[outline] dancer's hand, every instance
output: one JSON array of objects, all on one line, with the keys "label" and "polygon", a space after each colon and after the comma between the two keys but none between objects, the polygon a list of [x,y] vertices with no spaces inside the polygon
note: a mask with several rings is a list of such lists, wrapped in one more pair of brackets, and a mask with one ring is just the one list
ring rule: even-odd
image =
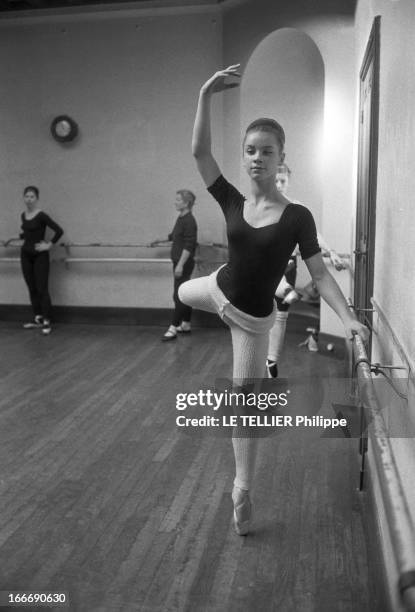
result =
[{"label": "dancer's hand", "polygon": [[177,265],[174,270],[174,274],[175,278],[181,278],[183,274],[183,267],[178,265]]},{"label": "dancer's hand", "polygon": [[[237,65],[232,65],[225,69],[217,72],[201,87],[201,92],[207,94],[211,94],[223,91],[227,89],[238,87],[240,83],[240,79],[241,75],[238,71],[240,64],[235,64]],[[233,77],[237,78],[237,82],[226,82],[227,77]]]},{"label": "dancer's hand", "polygon": [[51,243],[50,242],[42,241],[38,243],[36,243],[34,247],[37,252],[49,251],[51,247]]},{"label": "dancer's hand", "polygon": [[332,249],[329,253],[331,263],[335,268],[338,271],[344,270],[346,269],[346,265],[342,258],[333,250]]},{"label": "dancer's hand", "polygon": [[355,319],[351,319],[344,323],[345,331],[347,339],[353,340],[354,335],[358,334],[362,339],[366,343],[369,339],[370,333],[368,328],[363,324],[359,321]]}]

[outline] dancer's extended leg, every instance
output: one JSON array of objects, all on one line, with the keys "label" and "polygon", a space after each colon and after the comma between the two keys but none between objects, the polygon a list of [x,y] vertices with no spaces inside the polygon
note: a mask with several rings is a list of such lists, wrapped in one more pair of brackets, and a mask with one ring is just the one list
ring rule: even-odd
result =
[{"label": "dancer's extended leg", "polygon": [[178,292],[179,299],[185,304],[193,308],[194,308],[210,312],[217,312],[217,310],[209,292],[209,277],[205,276],[187,281],[180,286]]}]

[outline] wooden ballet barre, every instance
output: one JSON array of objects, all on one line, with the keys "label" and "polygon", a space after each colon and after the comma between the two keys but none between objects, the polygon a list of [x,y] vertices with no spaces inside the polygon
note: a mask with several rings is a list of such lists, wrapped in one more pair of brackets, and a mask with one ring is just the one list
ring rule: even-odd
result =
[{"label": "wooden ballet barre", "polygon": [[[86,243],[64,242],[57,245],[64,248],[75,247],[92,247],[127,248],[159,248],[166,247],[170,244],[167,240],[165,244],[156,244],[120,243],[112,243],[98,242]],[[206,243],[198,243],[198,246],[203,247],[228,248],[227,245],[220,243],[208,242]]]},{"label": "wooden ballet barre", "polygon": [[[110,248],[159,248],[164,245],[159,245],[136,243],[117,243],[95,242],[85,243],[63,242],[56,245],[66,250],[67,257],[54,259],[51,261],[59,261],[66,264],[73,263],[152,263],[172,264],[171,259],[167,258],[135,257],[78,257],[70,255],[70,247],[81,248],[93,248],[97,247]],[[197,255],[194,258],[196,264],[206,263],[213,264],[221,264],[227,262],[221,261],[214,261],[206,260]],[[0,257],[0,263],[20,262],[20,257]],[[223,243],[202,243],[197,246],[207,247],[228,248]],[[21,245],[13,245],[13,240],[9,241],[0,241],[0,247],[19,246]]]},{"label": "wooden ballet barre", "polygon": [[[103,263],[153,263],[172,264],[171,260],[167,258],[125,258],[121,257],[117,258],[108,258],[104,257],[100,258],[96,257],[64,257],[66,258],[61,258],[51,261],[59,261],[65,263],[86,263],[90,262]],[[221,260],[217,261],[204,260],[196,256],[195,261],[196,264],[204,263],[215,264],[222,264],[227,262]],[[0,263],[20,262],[20,257],[0,257]]]},{"label": "wooden ballet barre", "polygon": [[[94,248],[99,247],[108,248],[159,248],[165,246],[169,246],[167,240],[165,244],[116,243],[96,242],[82,243],[68,242],[60,243],[59,246],[65,248],[67,256],[59,260],[66,264],[73,263],[165,263],[172,264],[171,259],[164,258],[130,257],[84,257],[72,256],[70,253],[70,247],[81,248]],[[226,262],[220,261],[207,261],[197,255],[194,258],[196,264],[207,263],[220,264]],[[219,243],[202,243],[197,246],[208,247],[214,247],[227,248],[226,245]]]},{"label": "wooden ballet barre", "polygon": [[[113,258],[101,257],[103,258],[87,257],[67,257],[58,260],[65,263],[78,262],[123,262],[131,263],[135,262],[152,263],[165,263],[172,264],[171,259],[165,258],[127,258],[121,257]],[[222,260],[205,260],[199,257],[194,258],[195,263],[223,264],[228,262]]]},{"label": "wooden ballet barre", "polygon": [[120,247],[124,248],[125,247],[130,248],[128,247],[137,248],[156,248],[149,244],[124,243],[106,243],[102,242],[90,243],[79,243],[65,242],[58,245],[65,248],[74,247],[103,247],[116,248]]},{"label": "wooden ballet barre", "polygon": [[137,262],[146,263],[167,263],[172,264],[171,260],[166,258],[131,258],[117,257],[119,258],[104,257],[100,258],[96,257],[67,257],[60,260],[66,263],[83,263],[87,262],[108,263],[133,263]]},{"label": "wooden ballet barre", "polygon": [[[79,263],[90,262],[106,263],[113,262],[132,263],[136,262],[149,263],[165,263],[172,264],[171,260],[166,258],[121,258],[123,257],[115,258],[109,258],[101,257],[103,258],[85,257],[68,257],[66,258],[62,258],[54,261],[61,261],[64,263],[68,263],[75,262]],[[20,262],[20,257],[0,257],[0,262]]]},{"label": "wooden ballet barre", "polygon": [[15,247],[20,247],[23,242],[23,240],[19,238],[11,238],[13,239],[5,240],[0,240],[0,247],[9,248],[7,247],[12,247],[17,248]]},{"label": "wooden ballet barre", "polygon": [[[17,248],[21,246],[22,240],[19,238],[11,238],[13,239],[5,240],[0,240],[0,247],[6,248],[12,247]],[[0,262],[6,263],[15,262],[20,262],[20,257],[11,257],[3,256],[5,257],[0,257]],[[19,244],[13,244],[17,242],[19,242]]]}]

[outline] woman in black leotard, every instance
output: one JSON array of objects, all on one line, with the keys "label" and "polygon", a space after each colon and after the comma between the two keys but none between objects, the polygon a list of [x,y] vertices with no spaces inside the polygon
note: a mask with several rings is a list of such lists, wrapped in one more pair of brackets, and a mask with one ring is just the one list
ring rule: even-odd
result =
[{"label": "woman in black leotard", "polygon": [[[24,189],[24,200],[27,210],[21,214],[22,230],[20,237],[24,240],[21,250],[21,265],[24,278],[28,288],[35,321],[24,324],[24,329],[41,328],[42,335],[49,335],[51,331],[51,302],[48,288],[49,268],[49,249],[59,240],[63,233],[63,229],[39,208],[39,191],[37,187],[29,186]],[[45,234],[47,226],[55,232],[50,242],[45,240]]]},{"label": "woman in black leotard", "polygon": [[[337,284],[324,265],[317,240],[315,224],[310,211],[302,205],[290,203],[277,189],[275,179],[278,166],[284,161],[285,134],[282,128],[275,120],[259,119],[248,125],[243,144],[243,164],[251,181],[251,195],[246,199],[223,177],[211,151],[210,114],[210,101],[213,94],[239,84],[239,65],[234,65],[213,75],[201,88],[194,127],[192,147],[199,171],[209,191],[221,206],[226,219],[229,248],[229,262],[210,276],[191,280],[183,284],[179,291],[180,300],[194,307],[217,312],[230,327],[233,347],[233,379],[239,385],[264,377],[269,330],[274,322],[274,293],[296,244],[299,244],[301,254],[321,295],[342,319],[347,337],[351,339],[354,333],[360,333],[365,340],[368,336],[368,329],[353,317]],[[248,533],[251,511],[249,492],[253,475],[257,439],[236,427],[232,438],[236,467],[236,474],[232,496],[234,504],[234,525],[239,536]],[[233,83],[226,82],[229,77],[233,78]]]}]

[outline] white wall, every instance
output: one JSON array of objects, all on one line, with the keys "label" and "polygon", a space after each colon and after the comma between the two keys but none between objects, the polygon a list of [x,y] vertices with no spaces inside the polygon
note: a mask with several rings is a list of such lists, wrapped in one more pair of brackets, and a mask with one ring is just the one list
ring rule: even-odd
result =
[{"label": "white wall", "polygon": [[[0,21],[0,81],[2,85],[0,105],[0,199],[2,210],[1,240],[18,233],[23,186],[35,183],[41,190],[41,204],[65,229],[65,239],[75,242],[122,242],[147,243],[170,232],[177,213],[173,205],[176,189],[191,188],[198,196],[194,212],[199,224],[201,241],[220,241],[223,236],[223,220],[199,178],[190,149],[193,119],[200,85],[222,62],[222,26],[219,12],[206,8],[206,12],[140,15],[139,10],[127,17],[117,17],[116,12],[106,19],[89,16]],[[135,306],[169,306],[171,302],[171,267],[160,264],[71,265],[68,271],[58,263],[52,269],[52,294],[54,303],[68,305]],[[8,282],[0,283],[0,303],[27,303],[27,294],[17,264],[2,264],[0,272]],[[81,137],[70,146],[61,146],[50,137],[49,127],[52,119],[63,112],[71,115],[79,124]],[[150,256],[148,252],[130,250],[116,254]],[[218,99],[213,116],[222,117],[221,103]],[[215,138],[221,152],[221,132],[218,128]],[[92,253],[109,256],[115,252],[111,250]],[[62,256],[61,249],[55,249],[55,256]],[[75,255],[87,254],[78,250]]]},{"label": "white wall", "polygon": [[[415,456],[413,432],[415,421],[415,391],[413,381],[408,383],[408,368],[414,373],[415,335],[415,315],[413,304],[415,293],[415,261],[413,257],[415,222],[415,210],[412,202],[415,185],[413,169],[415,164],[415,122],[413,114],[413,105],[415,97],[415,75],[413,69],[415,6],[412,0],[360,0],[356,12],[356,71],[360,68],[374,17],[381,15],[380,100],[378,174],[376,212],[376,228],[374,297],[383,314],[381,318],[375,315],[375,331],[372,360],[387,364],[404,365],[407,369],[403,372],[392,372],[393,376],[403,377],[401,390],[409,395],[409,401],[402,403],[398,398],[384,405],[382,413],[387,423],[394,424],[402,434],[390,440],[401,481],[407,495],[407,503],[415,525],[415,494],[413,484],[415,469]],[[382,498],[379,492],[375,465],[370,453],[369,462],[379,509],[379,518],[394,610],[401,610],[397,589],[397,570],[390,539],[388,524],[385,519]]]}]

